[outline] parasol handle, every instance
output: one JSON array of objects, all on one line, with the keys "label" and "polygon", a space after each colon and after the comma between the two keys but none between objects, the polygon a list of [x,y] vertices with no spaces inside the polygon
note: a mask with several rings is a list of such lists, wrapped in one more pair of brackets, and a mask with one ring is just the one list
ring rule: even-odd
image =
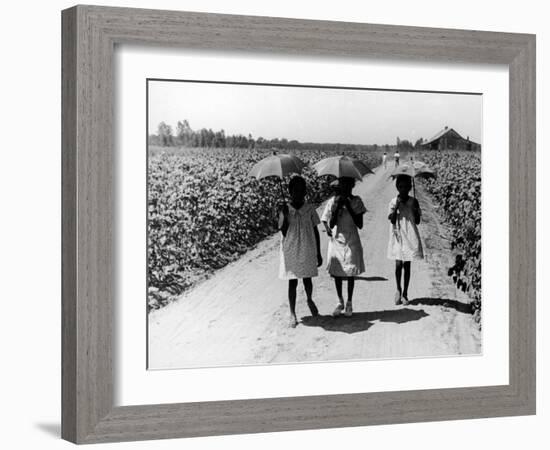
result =
[{"label": "parasol handle", "polygon": [[281,178],[277,178],[279,179],[279,184],[281,192],[281,194],[283,202],[284,204],[285,199],[283,187],[282,183],[282,179]]}]

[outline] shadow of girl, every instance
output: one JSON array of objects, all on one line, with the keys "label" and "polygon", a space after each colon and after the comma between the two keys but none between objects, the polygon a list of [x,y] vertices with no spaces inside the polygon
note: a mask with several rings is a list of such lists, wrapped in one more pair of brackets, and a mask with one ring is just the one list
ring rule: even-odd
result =
[{"label": "shadow of girl", "polygon": [[351,334],[368,330],[372,326],[374,321],[387,322],[391,322],[399,324],[407,322],[419,320],[430,315],[421,309],[419,310],[415,309],[404,308],[391,310],[362,312],[354,312],[351,317],[336,317],[325,315],[320,315],[315,317],[309,316],[300,318],[303,326],[320,327],[327,331],[342,332]]}]

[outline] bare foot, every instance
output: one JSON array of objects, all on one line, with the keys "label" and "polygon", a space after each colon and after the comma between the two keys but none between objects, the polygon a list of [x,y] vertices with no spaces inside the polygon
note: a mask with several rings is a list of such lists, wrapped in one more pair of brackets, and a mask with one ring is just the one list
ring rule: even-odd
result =
[{"label": "bare foot", "polygon": [[408,299],[408,296],[405,292],[402,297],[402,304],[405,305],[409,305],[410,303]]},{"label": "bare foot", "polygon": [[352,304],[349,300],[346,304],[345,309],[344,315],[347,317],[351,317],[352,315]]},{"label": "bare foot", "polygon": [[400,305],[402,303],[401,298],[401,293],[400,291],[396,291],[394,301],[395,301],[395,305]]},{"label": "bare foot", "polygon": [[289,327],[292,328],[296,328],[296,327],[298,324],[297,318],[296,318],[295,314],[291,314],[289,322]]},{"label": "bare foot", "polygon": [[337,317],[341,315],[341,314],[344,310],[344,305],[341,303],[339,303],[336,307],[332,314],[335,317]]}]

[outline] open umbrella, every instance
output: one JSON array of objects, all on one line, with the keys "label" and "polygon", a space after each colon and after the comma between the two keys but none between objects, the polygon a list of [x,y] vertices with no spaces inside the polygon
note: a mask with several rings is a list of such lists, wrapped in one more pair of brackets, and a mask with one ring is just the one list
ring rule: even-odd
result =
[{"label": "open umbrella", "polygon": [[403,164],[394,169],[390,176],[395,179],[397,176],[402,175],[410,176],[412,178],[413,190],[413,194],[416,198],[415,187],[415,178],[422,178],[426,179],[431,178],[435,178],[436,174],[434,170],[428,167],[428,165],[423,162],[419,161],[414,161],[416,162]]},{"label": "open umbrella", "polygon": [[365,160],[354,160],[354,164],[358,169],[361,173],[364,176],[368,174],[374,174],[374,172]]},{"label": "open umbrella", "polygon": [[254,165],[250,171],[249,176],[254,177],[259,180],[260,179],[272,176],[279,178],[279,183],[283,200],[284,198],[284,193],[282,185],[282,180],[284,177],[294,173],[300,174],[302,169],[305,167],[305,163],[294,155],[286,154],[274,154],[263,159]]},{"label": "open umbrella", "polygon": [[366,162],[346,156],[336,156],[334,157],[324,158],[312,166],[320,176],[325,175],[332,175],[338,178],[344,177],[348,177],[360,180],[367,174],[373,172]]}]

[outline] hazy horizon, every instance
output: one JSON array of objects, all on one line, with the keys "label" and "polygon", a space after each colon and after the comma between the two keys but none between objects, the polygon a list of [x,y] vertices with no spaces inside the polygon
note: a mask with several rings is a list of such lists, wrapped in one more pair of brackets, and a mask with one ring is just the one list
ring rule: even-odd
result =
[{"label": "hazy horizon", "polygon": [[420,138],[429,139],[446,126],[454,129],[465,138],[481,143],[482,125],[482,96],[478,94],[437,93],[283,86],[166,81],[151,80],[148,84],[148,134],[156,134],[159,122],[164,122],[171,126],[175,135],[177,122],[187,120],[194,131],[204,128],[215,131],[224,130],[226,135],[251,134],[253,138],[296,140],[300,142],[378,145],[395,144],[397,138],[414,142]]}]

